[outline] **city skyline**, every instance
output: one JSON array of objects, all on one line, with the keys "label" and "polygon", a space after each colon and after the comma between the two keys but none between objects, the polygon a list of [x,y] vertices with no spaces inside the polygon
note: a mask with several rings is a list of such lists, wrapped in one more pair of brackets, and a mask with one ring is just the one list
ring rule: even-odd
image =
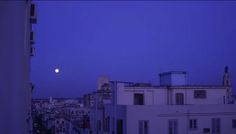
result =
[{"label": "city skyline", "polygon": [[174,134],[185,133],[194,134],[199,133],[210,134],[236,134],[236,96],[233,92],[235,81],[235,69],[236,63],[234,57],[236,38],[236,2],[184,2],[126,1],[114,2],[108,1],[102,2],[96,1],[90,2],[80,1],[60,2],[46,1],[22,0],[20,1],[0,1],[0,48],[0,57],[3,64],[0,67],[1,74],[0,79],[1,110],[0,133],[9,134],[25,133],[32,134],[141,134]]},{"label": "city skyline", "polygon": [[[210,84],[221,85],[225,66],[229,66],[229,71],[233,85],[235,85],[236,65],[233,55],[236,47],[236,40],[233,35],[236,35],[236,2],[212,2],[208,1],[200,2],[131,2],[77,2],[73,1],[69,2],[48,2],[36,1],[38,9],[38,23],[34,28],[36,35],[36,53],[32,60],[31,73],[32,81],[35,86],[32,96],[37,98],[44,97],[77,97],[96,89],[98,76],[106,75],[112,80],[117,80],[141,82],[152,82],[155,86],[159,84],[158,74],[167,71],[187,71],[189,84]],[[61,72],[57,74],[53,71],[58,68]]]}]

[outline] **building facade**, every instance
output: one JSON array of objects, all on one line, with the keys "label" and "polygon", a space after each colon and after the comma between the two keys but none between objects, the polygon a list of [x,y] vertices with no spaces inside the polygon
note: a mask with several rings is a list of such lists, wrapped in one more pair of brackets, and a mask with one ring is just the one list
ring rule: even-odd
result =
[{"label": "building facade", "polygon": [[[160,86],[154,86],[149,83],[138,83],[114,81],[110,81],[111,103],[104,104],[103,107],[96,107],[92,109],[90,113],[91,133],[106,134],[185,134],[236,134],[236,108],[232,101],[231,96],[232,92],[231,85],[224,81],[222,85],[188,85],[187,80],[187,73],[176,71],[172,72],[162,73],[160,76]],[[225,76],[228,71],[225,71],[224,78],[230,81],[229,77]],[[101,94],[98,91],[97,94]],[[99,99],[95,100],[99,102]]]},{"label": "building facade", "polygon": [[1,8],[0,17],[0,59],[1,63],[0,70],[0,106],[2,107],[0,117],[0,132],[6,134],[25,134],[32,133],[31,103],[31,94],[33,86],[30,80],[30,59],[33,54],[34,50],[33,43],[34,45],[34,34],[32,31],[32,24],[35,24],[37,20],[36,17],[35,5],[29,0],[6,1],[0,1],[0,10]]}]

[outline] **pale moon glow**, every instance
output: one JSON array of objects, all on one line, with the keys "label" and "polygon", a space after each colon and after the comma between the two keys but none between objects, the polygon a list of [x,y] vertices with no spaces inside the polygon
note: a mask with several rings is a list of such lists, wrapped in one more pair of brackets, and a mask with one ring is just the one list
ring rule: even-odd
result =
[{"label": "pale moon glow", "polygon": [[55,73],[59,73],[59,69],[57,67],[55,70]]}]

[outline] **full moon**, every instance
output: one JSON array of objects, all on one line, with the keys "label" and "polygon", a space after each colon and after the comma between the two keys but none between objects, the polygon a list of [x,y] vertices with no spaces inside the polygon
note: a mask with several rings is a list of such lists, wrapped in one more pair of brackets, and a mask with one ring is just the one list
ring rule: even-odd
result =
[{"label": "full moon", "polygon": [[57,68],[53,71],[55,71],[55,73],[59,73],[59,69]]}]

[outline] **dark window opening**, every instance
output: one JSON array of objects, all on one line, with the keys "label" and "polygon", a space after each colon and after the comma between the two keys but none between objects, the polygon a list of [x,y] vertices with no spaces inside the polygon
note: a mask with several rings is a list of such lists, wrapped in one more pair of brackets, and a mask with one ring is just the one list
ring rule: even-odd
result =
[{"label": "dark window opening", "polygon": [[30,35],[30,39],[31,41],[34,40],[34,34],[31,30]]},{"label": "dark window opening", "polygon": [[203,128],[203,132],[206,133],[210,133],[210,128]]},{"label": "dark window opening", "polygon": [[139,121],[139,129],[138,127],[139,131],[139,134],[149,134],[149,122],[144,120],[143,121]]},{"label": "dark window opening", "polygon": [[139,93],[140,94],[136,93],[134,95],[134,105],[144,105],[144,95]]},{"label": "dark window opening", "polygon": [[178,134],[178,120],[176,119],[169,119],[168,122],[168,134]]},{"label": "dark window opening", "polygon": [[233,119],[232,122],[232,128],[236,128],[236,119]]},{"label": "dark window opening", "polygon": [[109,115],[107,118],[106,116],[104,120],[104,124],[103,128],[105,132],[109,132],[110,130],[110,120]]},{"label": "dark window opening", "polygon": [[183,105],[184,103],[184,94],[182,93],[176,93],[176,105]]},{"label": "dark window opening", "polygon": [[123,134],[123,120],[117,120],[117,134]]},{"label": "dark window opening", "polygon": [[197,120],[195,119],[190,119],[189,122],[189,129],[193,130],[197,129]]},{"label": "dark window opening", "polygon": [[212,134],[220,134],[221,132],[220,119],[218,118],[213,118],[212,121]]},{"label": "dark window opening", "polygon": [[31,8],[30,13],[31,16],[35,16],[35,4],[31,4]]},{"label": "dark window opening", "polygon": [[202,99],[206,98],[207,94],[206,96],[206,91],[204,90],[195,90],[194,93],[194,98],[198,98]]},{"label": "dark window opening", "polygon": [[101,131],[101,120],[99,120],[98,119],[97,124],[98,131]]}]

